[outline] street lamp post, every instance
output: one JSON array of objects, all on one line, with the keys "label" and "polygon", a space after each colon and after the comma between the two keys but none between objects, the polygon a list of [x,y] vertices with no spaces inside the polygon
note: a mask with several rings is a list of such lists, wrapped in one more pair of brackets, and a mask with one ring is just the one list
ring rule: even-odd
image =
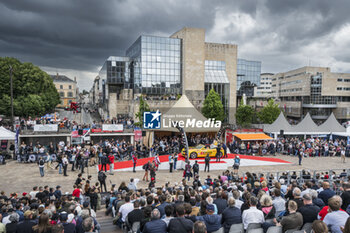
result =
[{"label": "street lamp post", "polygon": [[10,78],[10,85],[11,101],[11,128],[15,127],[14,126],[14,115],[13,100],[13,79],[12,77],[13,69],[11,65],[9,66]]}]

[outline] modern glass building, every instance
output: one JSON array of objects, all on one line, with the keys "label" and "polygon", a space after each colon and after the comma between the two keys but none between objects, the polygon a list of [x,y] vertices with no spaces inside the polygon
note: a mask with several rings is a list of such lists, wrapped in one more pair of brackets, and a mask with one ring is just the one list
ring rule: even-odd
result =
[{"label": "modern glass building", "polygon": [[228,111],[229,87],[229,81],[226,72],[226,62],[224,61],[219,61],[205,60],[205,92],[205,96],[206,98],[209,93],[211,89],[213,89],[219,94],[224,107],[225,115],[228,116]]},{"label": "modern glass building", "polygon": [[261,63],[261,61],[251,61],[243,59],[237,59],[237,90],[239,90],[243,82],[247,83],[249,80],[250,84],[250,85],[255,84],[255,86],[260,86]]},{"label": "modern glass building", "polygon": [[132,88],[132,80],[130,80],[129,67],[129,57],[122,57],[110,56],[105,62],[99,73],[100,78],[102,78],[102,95],[103,103],[107,98],[109,92],[117,93],[117,97],[118,99],[122,89],[127,89]]},{"label": "modern glass building", "polygon": [[141,94],[152,95],[181,94],[181,39],[153,36],[140,36],[132,46],[127,49],[126,56],[130,58],[130,76],[133,77],[133,85],[134,94],[143,93]]},{"label": "modern glass building", "polygon": [[145,96],[151,108],[167,108],[172,105],[178,94],[186,96],[198,110],[211,89],[215,90],[220,96],[226,113],[227,119],[233,121],[234,112],[236,104],[236,82],[237,66],[231,64],[236,64],[237,56],[237,45],[228,44],[210,43],[205,42],[205,30],[198,28],[189,28],[185,27],[168,37],[150,36],[142,35],[125,51],[125,56],[119,57],[109,57],[104,64],[99,73],[99,94],[101,102],[100,114],[107,118],[122,114],[132,116],[137,112],[137,101],[140,95]]}]

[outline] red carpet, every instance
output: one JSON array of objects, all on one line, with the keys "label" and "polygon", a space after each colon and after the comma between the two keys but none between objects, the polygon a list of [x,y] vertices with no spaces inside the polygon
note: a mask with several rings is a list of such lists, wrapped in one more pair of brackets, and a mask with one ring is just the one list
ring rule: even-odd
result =
[{"label": "red carpet", "polygon": [[[238,156],[242,159],[257,160],[270,162],[285,163],[290,163],[290,162],[280,159],[276,158],[272,158],[256,156],[242,155]],[[115,162],[114,165],[114,170],[121,169],[129,168],[133,167],[132,160],[128,161]],[[137,160],[137,167],[142,166],[148,162],[148,161],[152,162],[154,159],[154,157],[151,157],[147,158],[141,158]],[[168,159],[169,155],[160,155],[159,158],[160,162],[168,162]],[[222,158],[222,160],[225,159],[234,159],[236,155],[237,154],[228,154],[228,158]],[[198,158],[196,159],[189,159],[192,160],[196,160],[200,161],[197,163],[201,164],[204,164],[204,158]],[[180,154],[179,153],[178,160],[180,161],[186,159]],[[215,158],[211,157],[211,163],[216,163]],[[220,161],[222,162],[217,162],[220,163],[225,163],[225,161]],[[107,170],[109,170],[109,165],[107,165]],[[101,167],[101,165],[99,165],[99,170]]]}]

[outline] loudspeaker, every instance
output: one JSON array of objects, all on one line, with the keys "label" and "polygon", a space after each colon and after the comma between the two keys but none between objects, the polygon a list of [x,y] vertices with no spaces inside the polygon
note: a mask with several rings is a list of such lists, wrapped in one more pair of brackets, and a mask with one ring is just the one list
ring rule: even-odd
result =
[{"label": "loudspeaker", "polygon": [[145,137],[146,135],[146,131],[142,131],[142,136]]},{"label": "loudspeaker", "polygon": [[83,130],[81,129],[78,130],[78,135],[83,135]]},{"label": "loudspeaker", "polygon": [[280,130],[280,136],[282,136],[283,138],[284,134],[284,130]]}]

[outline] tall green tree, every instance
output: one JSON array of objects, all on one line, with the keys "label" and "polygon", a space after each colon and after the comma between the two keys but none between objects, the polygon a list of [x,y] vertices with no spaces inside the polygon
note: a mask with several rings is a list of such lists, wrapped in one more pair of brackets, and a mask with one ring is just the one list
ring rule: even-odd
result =
[{"label": "tall green tree", "polygon": [[225,117],[223,105],[221,101],[221,99],[218,93],[213,89],[211,89],[209,93],[205,99],[204,102],[202,110],[203,115],[207,118],[213,118],[216,120],[224,121]]},{"label": "tall green tree", "polygon": [[275,103],[273,99],[271,99],[267,102],[269,103],[259,112],[258,113],[258,117],[262,123],[267,124],[272,124],[278,117],[280,113],[280,110],[278,104]]},{"label": "tall green tree", "polygon": [[138,122],[135,123],[136,126],[141,127],[142,127],[143,123],[143,120],[144,112],[150,111],[150,108],[148,104],[143,98],[144,97],[140,96],[139,103],[139,110],[136,114],[136,118],[138,119]]},{"label": "tall green tree", "polygon": [[242,127],[249,127],[251,124],[252,123],[255,112],[255,111],[252,106],[243,104],[243,100],[241,100],[241,102],[238,108],[237,109],[235,116],[237,125],[241,126]]},{"label": "tall green tree", "polygon": [[54,85],[51,77],[46,72],[42,71],[39,67],[35,66],[31,63],[21,63],[18,59],[6,57],[4,58],[0,57],[0,78],[1,82],[0,89],[0,114],[11,116],[11,109],[10,77],[10,67],[12,67],[13,91],[13,95],[14,115],[22,117],[35,116],[40,116],[52,112],[60,101],[59,95]]}]

